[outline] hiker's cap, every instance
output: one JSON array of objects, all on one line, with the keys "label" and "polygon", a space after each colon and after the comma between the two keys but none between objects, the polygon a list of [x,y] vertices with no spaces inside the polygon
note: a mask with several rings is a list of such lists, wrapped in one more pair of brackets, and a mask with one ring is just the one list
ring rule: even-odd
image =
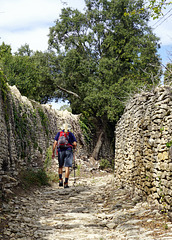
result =
[{"label": "hiker's cap", "polygon": [[65,130],[66,133],[69,129],[70,132],[71,128],[71,125],[67,123],[64,123],[61,128],[61,130]]}]

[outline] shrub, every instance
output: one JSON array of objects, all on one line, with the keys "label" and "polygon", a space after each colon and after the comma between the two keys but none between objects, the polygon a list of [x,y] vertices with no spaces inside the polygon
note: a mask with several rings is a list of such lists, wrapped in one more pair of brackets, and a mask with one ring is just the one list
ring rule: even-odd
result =
[{"label": "shrub", "polygon": [[110,162],[106,159],[101,159],[100,164],[100,168],[101,170],[109,168],[112,168],[112,166]]},{"label": "shrub", "polygon": [[24,184],[24,187],[28,188],[35,185],[36,186],[48,185],[49,179],[45,171],[41,169],[35,171],[31,169],[27,170],[23,170],[21,173],[21,181],[23,186]]},{"label": "shrub", "polygon": [[58,179],[58,174],[56,172],[52,171],[51,167],[52,163],[52,147],[50,146],[51,147],[47,148],[46,154],[46,158],[44,164],[44,168],[48,177],[50,183],[51,182],[58,182],[59,178]]}]

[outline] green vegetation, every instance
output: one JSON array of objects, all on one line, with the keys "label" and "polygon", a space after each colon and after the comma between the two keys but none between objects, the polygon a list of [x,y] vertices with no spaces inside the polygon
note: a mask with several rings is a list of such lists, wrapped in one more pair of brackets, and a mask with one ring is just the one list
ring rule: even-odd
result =
[{"label": "green vegetation", "polygon": [[52,162],[52,147],[51,146],[47,149],[46,154],[46,158],[44,164],[44,168],[46,169],[50,167]]},{"label": "green vegetation", "polygon": [[91,130],[88,126],[88,121],[85,123],[83,118],[82,117],[79,119],[79,123],[83,134],[86,142],[89,143],[91,141],[91,137],[92,135]]},{"label": "green vegetation", "polygon": [[64,105],[62,106],[61,106],[59,110],[62,111],[68,110],[66,111],[71,112],[72,112],[72,110],[70,106],[68,105]]},{"label": "green vegetation", "polygon": [[105,133],[109,127],[113,133],[116,122],[123,112],[125,102],[129,96],[143,86],[150,88],[155,84],[160,82],[161,69],[159,56],[157,52],[159,45],[159,40],[148,26],[149,13],[146,11],[138,15],[123,16],[125,12],[134,10],[138,11],[143,5],[143,0],[135,1],[123,0],[111,1],[94,0],[92,1],[86,1],[86,9],[84,13],[68,8],[63,8],[60,17],[56,21],[55,26],[50,28],[49,41],[49,46],[58,55],[60,71],[56,79],[56,85],[68,90],[78,95],[79,97],[63,91],[58,93],[64,100],[68,100],[74,114],[78,114],[82,113],[83,117],[87,119],[88,124],[85,126],[89,126],[90,122],[94,123],[95,129],[103,129]]},{"label": "green vegetation", "polygon": [[167,143],[166,144],[166,145],[169,149],[172,145],[172,141],[171,141]]},{"label": "green vegetation", "polygon": [[[35,138],[35,128],[33,126],[29,116],[32,116],[32,109],[31,109],[23,104],[21,104],[21,103],[17,106],[13,98],[13,103],[12,108],[13,112],[14,124],[14,129],[16,137],[16,139],[18,139],[19,140],[17,146],[16,144],[17,149],[18,157],[21,157],[23,160],[25,157],[29,158],[29,150],[31,147],[32,144],[33,146],[34,150],[39,149],[40,153],[42,150],[38,145],[37,141]],[[30,138],[33,141],[29,141]]]},{"label": "green vegetation", "polygon": [[1,70],[0,68],[0,90],[2,95],[2,99],[4,103],[5,117],[5,118],[7,125],[7,130],[9,130],[8,127],[8,119],[9,121],[8,117],[9,119],[8,114],[8,108],[9,104],[8,99],[8,94],[9,88],[7,84],[7,80],[4,74]]},{"label": "green vegetation", "polygon": [[113,169],[113,167],[111,163],[106,159],[101,159],[100,162],[100,168],[101,170],[108,169],[108,168]]},{"label": "green vegetation", "polygon": [[172,82],[172,63],[168,63],[166,67],[166,69],[164,75],[164,83],[167,84],[171,84]]},{"label": "green vegetation", "polygon": [[[67,8],[63,8],[59,17],[55,22],[54,26],[50,27],[49,40],[49,48],[46,52],[32,51],[27,44],[20,47],[16,53],[12,55],[10,46],[3,43],[0,47],[0,66],[7,77],[9,85],[16,85],[22,94],[41,103],[45,103],[53,99],[58,100],[60,98],[69,102],[72,113],[77,114],[82,113],[83,119],[81,125],[87,142],[89,142],[89,129],[92,124],[95,134],[100,129],[106,133],[109,129],[113,132],[116,123],[122,114],[125,106],[125,102],[131,95],[143,87],[149,89],[156,84],[160,83],[161,69],[160,59],[158,54],[159,40],[153,33],[148,24],[150,13],[146,10],[139,12],[144,6],[143,0],[119,0],[115,1],[101,0],[93,0],[91,1],[85,0],[86,6],[84,14],[75,9]],[[46,117],[40,109],[39,111],[41,122],[48,136],[48,131]],[[153,11],[157,1],[150,1]],[[125,14],[134,11],[140,14]],[[113,140],[115,136],[110,136]]]},{"label": "green vegetation", "polygon": [[45,130],[47,137],[49,132],[48,129],[48,118],[46,114],[44,113],[43,109],[39,108],[38,107],[38,112],[41,119],[41,123],[42,125],[45,129]]},{"label": "green vegetation", "polygon": [[49,180],[49,182],[58,182],[59,179],[58,174],[59,173],[54,172],[51,170],[52,160],[52,146],[48,147],[50,148],[47,148],[46,154],[46,158],[44,164],[44,168]]},{"label": "green vegetation", "polygon": [[151,15],[153,18],[154,19],[158,18],[159,16],[163,15],[163,9],[166,9],[167,6],[171,4],[172,4],[172,1],[160,0],[151,0],[147,1],[149,2],[148,8],[149,7],[151,11]]},{"label": "green vegetation", "polygon": [[77,169],[76,176],[80,176],[81,172],[80,173],[81,165],[77,165]]},{"label": "green vegetation", "polygon": [[5,102],[7,102],[7,96],[9,89],[8,84],[7,86],[7,81],[5,77],[5,76],[1,70],[0,68],[0,87],[2,94],[2,100]]},{"label": "green vegetation", "polygon": [[49,179],[45,171],[41,169],[40,169],[36,171],[35,171],[31,169],[27,170],[23,170],[21,173],[21,182],[23,186],[23,187],[28,188],[30,188],[32,186],[37,186],[48,185]]},{"label": "green vegetation", "polygon": [[26,96],[31,99],[35,100],[41,103],[46,103],[54,97],[55,88],[53,80],[57,73],[54,69],[55,65],[57,70],[57,58],[53,52],[47,52],[43,53],[38,51],[34,52],[30,50],[28,45],[22,46],[18,50],[14,55],[12,55],[10,46],[3,43],[0,47],[0,66],[4,72],[7,77],[9,85],[16,85],[22,95]]},{"label": "green vegetation", "polygon": [[59,178],[58,173],[52,172],[53,171],[49,171],[45,173],[47,174],[49,181],[49,183],[55,182],[56,184],[59,180]]},{"label": "green vegetation", "polygon": [[[21,94],[40,102],[45,103],[53,98],[57,99],[61,97],[68,100],[74,113],[82,113],[86,112],[91,116],[98,118],[100,117],[105,120],[116,121],[123,110],[123,102],[128,97],[128,93],[135,91],[138,87],[146,84],[151,87],[152,83],[150,75],[154,77],[154,83],[158,83],[160,79],[155,77],[159,73],[160,63],[157,51],[159,47],[158,40],[148,26],[149,15],[146,10],[142,13],[138,15],[134,15],[124,16],[126,11],[138,10],[144,6],[142,0],[136,1],[122,0],[112,1],[92,0],[94,1],[86,1],[86,12],[82,13],[77,10],[73,10],[69,8],[64,8],[59,18],[54,26],[50,28],[49,41],[50,50],[44,53],[30,50],[29,45],[21,46],[16,53],[12,56],[10,46],[3,44],[0,47],[0,51],[2,56],[1,65],[11,85],[15,84],[19,89]],[[78,98],[68,92],[63,91],[59,87],[71,91],[79,96]]]},{"label": "green vegetation", "polygon": [[[95,116],[97,120],[99,117],[105,121],[116,121],[123,110],[123,101],[128,97],[128,93],[137,89],[138,87],[146,84],[150,86],[153,84],[149,74],[154,76],[159,72],[160,64],[157,52],[158,44],[158,38],[155,37],[148,26],[149,15],[145,10],[141,15],[124,16],[126,9],[134,9],[137,11],[143,5],[142,1],[95,1],[86,1],[86,11],[84,15],[77,10],[73,10],[69,8],[63,9],[59,19],[56,22],[55,26],[50,28],[50,33],[49,44],[59,55],[61,72],[57,79],[57,84],[64,88],[69,89],[81,98],[76,98],[72,95],[62,93],[63,97],[68,99],[71,104],[72,112],[79,113],[86,111],[91,116]],[[160,80],[155,78],[153,82],[158,83]],[[155,66],[151,67],[151,62]]]},{"label": "green vegetation", "polygon": [[146,2],[146,6],[144,6],[138,10],[135,10],[128,12],[125,13],[125,16],[131,15],[140,14],[144,11],[149,9],[149,10],[151,13],[151,17],[154,19],[160,18],[159,17],[164,15],[163,12],[163,11],[168,5],[172,4],[172,1],[160,0],[150,0]]},{"label": "green vegetation", "polygon": [[44,168],[42,169],[35,170],[30,168],[25,170],[22,170],[20,176],[21,182],[23,187],[25,188],[29,188],[33,186],[37,186],[48,185],[52,182],[58,182],[58,173],[53,172],[50,170],[52,162],[52,148],[51,146],[47,149],[46,153],[46,157],[44,165]]}]

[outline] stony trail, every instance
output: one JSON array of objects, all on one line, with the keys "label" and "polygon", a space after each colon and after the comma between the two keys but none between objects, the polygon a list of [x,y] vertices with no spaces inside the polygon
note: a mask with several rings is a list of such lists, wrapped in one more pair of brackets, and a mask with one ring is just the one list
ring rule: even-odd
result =
[{"label": "stony trail", "polygon": [[106,240],[110,239],[127,240],[135,240],[133,239],[147,240],[151,239],[158,240],[163,240],[172,239],[172,224],[165,214],[161,214],[155,206],[148,205],[148,203],[142,201],[138,196],[132,197],[132,194],[125,189],[120,189],[115,186],[113,174],[102,172],[95,176],[78,178],[74,187],[72,177],[70,179],[70,189],[65,189],[55,184],[37,189],[30,194],[17,196],[8,202],[3,204],[3,215],[1,218],[6,220],[4,232],[0,234],[0,239],[7,240],[5,239],[16,240],[20,239],[25,240],[77,240]]}]

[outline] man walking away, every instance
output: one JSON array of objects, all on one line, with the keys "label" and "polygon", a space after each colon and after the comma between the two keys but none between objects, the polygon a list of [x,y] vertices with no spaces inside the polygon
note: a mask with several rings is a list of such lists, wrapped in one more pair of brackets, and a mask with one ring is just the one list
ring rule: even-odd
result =
[{"label": "man walking away", "polygon": [[55,137],[55,140],[53,145],[53,149],[52,158],[56,157],[55,156],[55,150],[57,145],[58,151],[58,157],[59,167],[58,171],[59,175],[59,186],[63,186],[63,179],[62,175],[63,171],[63,167],[65,167],[65,177],[64,188],[69,188],[68,184],[69,176],[69,168],[72,167],[73,157],[73,153],[72,149],[74,148],[75,149],[77,145],[75,136],[74,135],[69,129],[70,129],[70,126],[69,126],[65,123],[61,129],[63,130],[59,131]]}]

